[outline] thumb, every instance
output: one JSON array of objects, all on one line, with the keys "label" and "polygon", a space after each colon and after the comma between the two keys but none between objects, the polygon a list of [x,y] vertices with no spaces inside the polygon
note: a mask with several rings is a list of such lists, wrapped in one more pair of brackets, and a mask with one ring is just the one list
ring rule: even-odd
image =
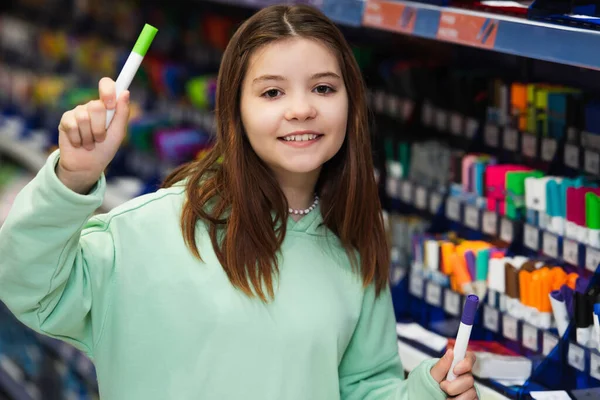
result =
[{"label": "thumb", "polygon": [[431,369],[430,373],[433,378],[439,383],[446,379],[447,374],[451,367],[453,360],[453,350],[449,349],[444,355]]},{"label": "thumb", "polygon": [[119,134],[119,136],[124,136],[127,130],[127,126],[129,121],[130,106],[129,105],[130,95],[130,91],[125,91],[118,97],[117,104],[115,114],[111,123],[109,127],[109,130]]}]

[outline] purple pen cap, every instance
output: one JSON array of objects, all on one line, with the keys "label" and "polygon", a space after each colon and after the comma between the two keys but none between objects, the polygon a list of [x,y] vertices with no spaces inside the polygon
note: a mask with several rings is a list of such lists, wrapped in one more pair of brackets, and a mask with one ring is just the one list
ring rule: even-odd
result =
[{"label": "purple pen cap", "polygon": [[476,313],[478,306],[479,300],[478,296],[474,295],[468,295],[465,302],[461,319],[461,323],[463,323],[466,325],[473,325]]}]

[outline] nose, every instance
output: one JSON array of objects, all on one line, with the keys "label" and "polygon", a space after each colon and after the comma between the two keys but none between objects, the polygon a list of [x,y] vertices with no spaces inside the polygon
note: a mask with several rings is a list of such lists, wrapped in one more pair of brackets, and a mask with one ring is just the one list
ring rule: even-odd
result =
[{"label": "nose", "polygon": [[285,114],[285,118],[288,120],[294,120],[303,121],[315,118],[317,113],[317,110],[306,95],[299,95],[292,98],[288,107]]}]

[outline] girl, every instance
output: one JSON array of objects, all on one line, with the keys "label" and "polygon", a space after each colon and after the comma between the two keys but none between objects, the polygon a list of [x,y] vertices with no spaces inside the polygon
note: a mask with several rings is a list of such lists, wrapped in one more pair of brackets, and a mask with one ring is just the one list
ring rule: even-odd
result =
[{"label": "girl", "polygon": [[[388,286],[388,255],[371,158],[363,82],[353,55],[339,30],[317,10],[302,6],[275,6],[261,10],[238,29],[224,53],[218,80],[216,145],[210,156],[174,171],[160,191],[131,201],[107,214],[89,218],[101,203],[106,185],[103,173],[127,132],[129,92],[116,99],[114,82],[106,78],[99,83],[100,99],[66,112],[59,125],[59,150],[52,155],[34,180],[21,192],[0,234],[0,297],[20,320],[39,332],[72,343],[95,361],[102,399],[320,400],[431,399],[476,399],[471,370],[474,360],[472,354],[454,369],[460,377],[451,383],[444,380],[452,360],[452,354],[420,364],[405,381],[396,345],[395,322]],[[106,109],[116,108],[116,116],[107,131],[104,127]]]}]

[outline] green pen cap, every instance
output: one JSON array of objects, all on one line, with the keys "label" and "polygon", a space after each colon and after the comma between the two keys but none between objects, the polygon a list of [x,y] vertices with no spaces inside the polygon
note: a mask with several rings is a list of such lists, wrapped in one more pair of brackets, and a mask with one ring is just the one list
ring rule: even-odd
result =
[{"label": "green pen cap", "polygon": [[586,224],[589,229],[600,229],[600,197],[592,192],[588,192],[585,196],[586,223]]},{"label": "green pen cap", "polygon": [[152,42],[158,31],[156,28],[146,23],[132,51],[144,57],[145,56]]}]

